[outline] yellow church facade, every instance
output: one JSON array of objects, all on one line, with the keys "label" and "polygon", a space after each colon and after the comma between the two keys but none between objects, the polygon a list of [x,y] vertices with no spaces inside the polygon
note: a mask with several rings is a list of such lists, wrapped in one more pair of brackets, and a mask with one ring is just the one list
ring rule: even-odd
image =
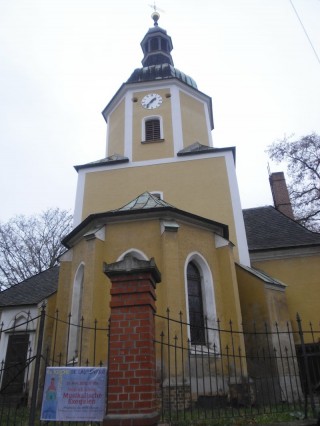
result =
[{"label": "yellow church facade", "polygon": [[[81,316],[94,318],[101,324],[107,324],[110,314],[110,283],[103,271],[103,263],[109,264],[121,260],[129,253],[140,259],[148,260],[153,257],[161,274],[161,281],[156,290],[157,302],[157,313],[165,316],[168,308],[172,317],[179,318],[180,311],[184,313],[186,322],[188,318],[187,273],[188,264],[193,263],[201,271],[204,309],[208,322],[208,327],[216,330],[218,318],[226,326],[231,319],[236,329],[241,329],[241,314],[235,265],[232,245],[227,238],[228,231],[225,225],[177,209],[148,193],[143,193],[133,203],[149,203],[149,208],[124,208],[109,212],[92,215],[70,234],[64,242],[71,248],[62,258],[57,303],[60,307],[59,315],[66,318],[70,312],[77,322]],[[75,355],[76,346],[69,348],[70,361]],[[208,343],[212,347],[218,343],[214,338]],[[78,296],[78,304],[73,302]],[[69,282],[75,282],[72,287]]]},{"label": "yellow church facade", "polygon": [[[183,312],[188,323],[190,317],[187,284],[187,268],[190,263],[195,266],[201,278],[201,301],[203,314],[210,322],[210,327],[215,328],[217,320],[228,323],[231,319],[236,329],[241,329],[241,315],[235,262],[249,266],[249,256],[235,170],[235,148],[214,148],[211,134],[213,123],[211,98],[198,90],[193,79],[174,68],[171,56],[172,42],[166,31],[156,25],[147,32],[141,44],[144,52],[143,68],[135,70],[127,81],[120,88],[104,110],[103,116],[108,124],[106,154],[105,159],[75,167],[79,175],[76,199],[74,231],[63,241],[69,250],[62,258],[57,303],[65,316],[70,312],[76,321],[88,313],[106,324],[109,317],[110,283],[102,269],[103,262],[110,263],[120,260],[129,252],[142,259],[154,258],[163,278],[157,289],[157,312],[163,314],[169,308],[173,316]],[[75,356],[70,345],[70,357]]]},{"label": "yellow church facade", "polygon": [[[195,88],[175,79],[174,85],[171,80],[169,85],[167,80],[154,82],[147,92],[143,83],[125,84],[103,112],[108,124],[107,158],[103,161],[77,166],[79,176],[76,205],[75,223],[78,223],[92,213],[107,211],[117,208],[144,192],[159,193],[164,200],[182,209],[210,219],[229,224],[230,239],[235,246],[236,255],[244,263],[248,264],[248,255],[245,238],[244,226],[235,172],[235,152],[233,148],[217,149],[212,147],[211,131],[212,121],[211,100]],[[159,123],[159,137],[146,140],[145,129],[150,121]],[[162,100],[158,107],[150,111],[142,105],[144,98],[158,95]],[[136,88],[142,86],[139,93]],[[195,110],[195,114],[190,113]]]},{"label": "yellow church facade", "polygon": [[[296,309],[314,321],[318,314],[318,303],[316,297],[310,306],[303,301],[303,276],[308,268],[311,274],[310,289],[319,295],[319,236],[310,237],[314,255],[308,255],[302,259],[295,255],[289,242],[286,247],[291,254],[287,257],[274,255],[274,248],[265,247],[266,236],[261,235],[255,248],[255,237],[261,227],[268,234],[268,220],[257,225],[256,217],[264,218],[260,211],[243,214],[235,170],[235,147],[215,148],[211,134],[213,127],[212,104],[210,97],[199,91],[194,80],[174,67],[171,55],[172,42],[166,31],[158,26],[158,14],[154,13],[154,27],[149,29],[141,44],[144,55],[141,68],[135,70],[126,82],[121,86],[102,113],[107,125],[107,139],[105,157],[97,161],[77,166],[78,180],[74,217],[74,229],[64,240],[67,251],[60,259],[61,263],[56,305],[59,310],[59,318],[70,318],[65,323],[65,329],[55,339],[55,350],[60,351],[67,364],[80,365],[79,352],[83,359],[89,358],[94,344],[96,359],[108,360],[108,340],[106,335],[95,345],[93,335],[82,334],[71,326],[86,322],[106,328],[112,312],[113,283],[107,272],[109,265],[124,264],[127,260],[141,262],[154,262],[161,278],[155,287],[155,312],[160,318],[156,326],[156,332],[166,325],[166,316],[181,320],[173,326],[172,334],[178,333],[183,321],[182,333],[188,343],[191,355],[204,347],[210,359],[201,379],[194,379],[191,388],[206,394],[206,384],[210,369],[224,347],[234,347],[242,354],[238,359],[234,358],[234,367],[229,370],[227,388],[237,384],[237,376],[248,379],[256,372],[254,363],[246,362],[245,355],[259,346],[266,349],[265,335],[251,337],[253,324],[260,331],[267,329],[274,333],[279,326],[296,331],[295,319]],[[278,372],[279,389],[287,385],[287,372],[280,373],[276,360],[271,369],[265,368],[266,377],[274,370]],[[226,384],[222,362],[217,372],[220,377],[218,395]],[[298,383],[286,397],[292,400],[301,387]],[[274,337],[272,343],[275,350],[280,350],[282,344]],[[185,367],[181,367],[179,372],[181,385]],[[165,381],[171,378],[166,365]],[[221,329],[231,329],[231,333],[220,333]],[[296,339],[289,355],[294,355]],[[171,355],[167,355],[166,363],[170,364]]]}]

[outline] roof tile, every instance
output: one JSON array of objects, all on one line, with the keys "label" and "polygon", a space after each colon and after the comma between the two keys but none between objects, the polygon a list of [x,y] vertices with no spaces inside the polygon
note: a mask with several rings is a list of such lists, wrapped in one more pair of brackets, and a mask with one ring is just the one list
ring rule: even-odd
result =
[{"label": "roof tile", "polygon": [[0,307],[24,305],[28,305],[37,304],[57,291],[59,272],[59,267],[54,267],[31,277],[1,292],[0,293]]},{"label": "roof tile", "polygon": [[127,204],[118,209],[114,210],[114,212],[121,211],[137,210],[164,207],[173,207],[168,203],[152,194],[148,192],[145,192]]},{"label": "roof tile", "polygon": [[252,208],[243,210],[244,219],[247,237],[249,251],[271,249],[316,245],[320,245],[320,234],[312,232],[293,220],[283,214],[271,206],[266,206],[262,207]]}]

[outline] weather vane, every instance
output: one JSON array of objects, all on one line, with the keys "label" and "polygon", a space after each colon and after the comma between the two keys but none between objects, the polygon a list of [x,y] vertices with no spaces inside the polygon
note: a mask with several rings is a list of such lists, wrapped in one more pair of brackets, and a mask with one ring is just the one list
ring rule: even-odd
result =
[{"label": "weather vane", "polygon": [[155,0],[153,5],[151,4],[148,5],[153,9],[154,9],[154,13],[155,11],[156,13],[157,9],[156,5]]},{"label": "weather vane", "polygon": [[159,11],[160,12],[164,12],[164,10],[163,10],[158,7],[157,6],[155,0],[154,1],[154,3],[149,5],[154,11],[151,16],[154,21],[154,26],[158,26],[158,21],[160,17]]},{"label": "weather vane", "polygon": [[157,7],[155,0],[153,4],[149,4],[149,5],[154,11],[155,12],[163,12],[165,11]]}]

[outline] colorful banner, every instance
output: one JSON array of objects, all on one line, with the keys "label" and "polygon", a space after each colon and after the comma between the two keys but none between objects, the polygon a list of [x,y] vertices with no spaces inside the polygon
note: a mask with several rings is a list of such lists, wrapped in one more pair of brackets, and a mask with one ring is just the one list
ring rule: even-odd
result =
[{"label": "colorful banner", "polygon": [[47,367],[46,374],[43,397],[41,415],[41,420],[62,421],[102,421],[105,413],[106,395],[106,385],[107,369],[102,367]]}]

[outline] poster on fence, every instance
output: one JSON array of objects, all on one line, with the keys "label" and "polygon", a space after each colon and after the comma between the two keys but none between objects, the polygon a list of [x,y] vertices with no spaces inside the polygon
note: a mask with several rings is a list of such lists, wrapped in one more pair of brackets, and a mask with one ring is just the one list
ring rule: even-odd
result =
[{"label": "poster on fence", "polygon": [[105,413],[105,406],[107,369],[103,367],[47,367],[43,396],[41,415],[41,420],[60,421],[102,421]]}]

